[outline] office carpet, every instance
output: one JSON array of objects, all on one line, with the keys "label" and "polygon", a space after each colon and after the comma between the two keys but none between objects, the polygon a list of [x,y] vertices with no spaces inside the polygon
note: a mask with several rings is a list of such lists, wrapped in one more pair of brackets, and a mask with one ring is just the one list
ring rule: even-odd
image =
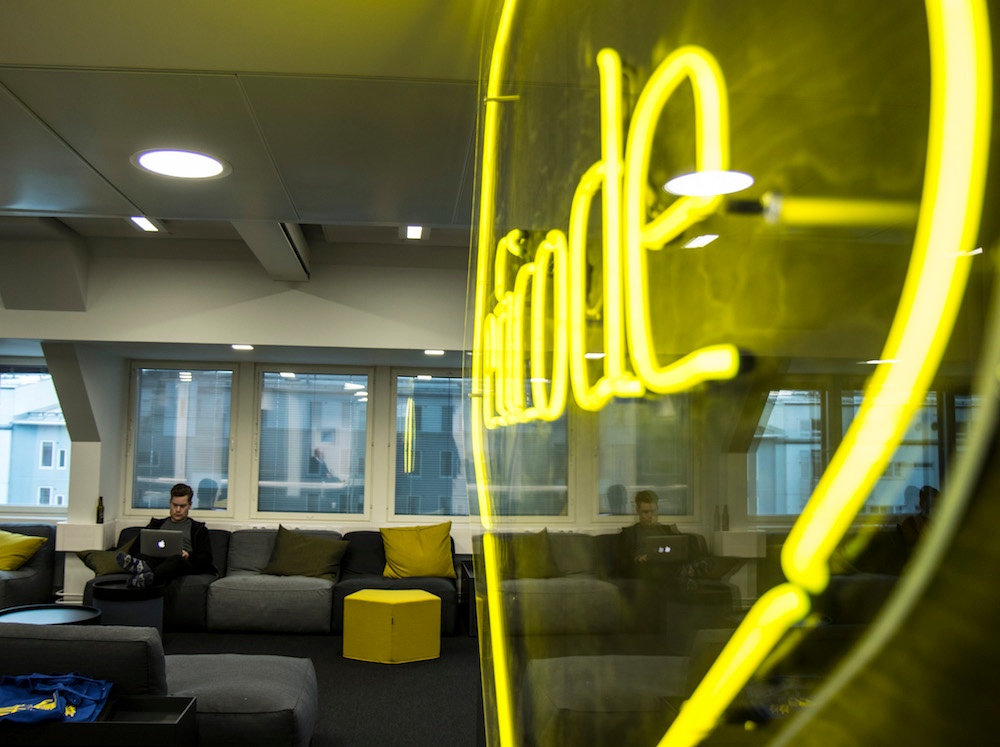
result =
[{"label": "office carpet", "polygon": [[319,693],[319,709],[312,747],[408,747],[439,746],[474,747],[482,743],[480,705],[480,673],[477,639],[463,635],[442,638],[441,657],[432,661],[385,665],[345,659],[342,655],[342,637],[338,635],[295,635],[167,631],[163,637],[166,654],[224,653],[272,654],[311,658],[316,669]]}]

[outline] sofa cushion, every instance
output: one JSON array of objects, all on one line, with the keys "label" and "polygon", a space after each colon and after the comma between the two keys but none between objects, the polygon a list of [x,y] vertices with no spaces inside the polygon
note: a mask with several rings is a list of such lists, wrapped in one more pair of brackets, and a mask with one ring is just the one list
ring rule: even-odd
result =
[{"label": "sofa cushion", "polygon": [[549,634],[619,633],[625,618],[624,600],[617,586],[607,581],[581,576],[569,577],[544,579],[530,578],[503,580],[501,586],[505,608],[511,610],[510,632],[515,635]]},{"label": "sofa cushion", "polygon": [[132,626],[88,625],[47,626],[15,623],[0,624],[0,672],[15,674],[75,672],[94,678],[114,682],[116,694],[133,696],[162,696],[168,694],[161,637],[155,628]]},{"label": "sofa cushion", "polygon": [[386,562],[384,568],[383,575],[390,578],[427,577],[456,578],[450,539],[451,521],[428,526],[381,528],[380,532],[384,543]]},{"label": "sofa cushion", "polygon": [[593,576],[597,574],[598,567],[596,543],[593,536],[576,532],[552,532],[547,535],[552,561],[559,575],[566,576],[582,575],[587,576]]},{"label": "sofa cushion", "polygon": [[307,747],[313,735],[318,712],[318,692],[315,670],[310,659],[267,655],[217,654],[213,655],[171,655],[166,657],[166,673],[171,696],[196,697],[199,744],[217,745],[286,745],[290,747]]},{"label": "sofa cushion", "polygon": [[338,574],[340,560],[349,545],[347,541],[309,535],[301,532],[293,532],[279,525],[274,548],[268,564],[261,573],[280,576],[303,576],[321,578],[334,581]]},{"label": "sofa cushion", "polygon": [[209,630],[240,630],[286,632],[330,632],[333,603],[333,583],[328,580],[301,576],[277,576],[242,573],[219,578],[208,587],[208,601],[207,620]]},{"label": "sofa cushion", "polygon": [[513,568],[513,577],[542,579],[555,577],[561,575],[552,556],[549,533],[546,528],[536,533],[514,533],[506,537],[506,546],[509,554],[507,564]]},{"label": "sofa cushion", "polygon": [[276,530],[270,529],[246,529],[233,532],[230,538],[228,558],[227,576],[243,574],[260,574],[269,562],[273,552],[277,534]]},{"label": "sofa cushion", "polygon": [[383,575],[386,562],[382,537],[380,532],[371,530],[361,530],[346,533],[343,538],[349,541],[349,546],[341,562],[341,579],[357,576]]},{"label": "sofa cushion", "polygon": [[134,539],[126,542],[114,550],[83,550],[76,553],[77,557],[91,570],[98,576],[123,573],[124,569],[117,563],[116,558],[117,553],[122,552],[128,553],[134,543]]},{"label": "sofa cushion", "polygon": [[0,530],[0,570],[11,571],[17,570],[28,561],[47,540],[46,538],[21,534]]}]

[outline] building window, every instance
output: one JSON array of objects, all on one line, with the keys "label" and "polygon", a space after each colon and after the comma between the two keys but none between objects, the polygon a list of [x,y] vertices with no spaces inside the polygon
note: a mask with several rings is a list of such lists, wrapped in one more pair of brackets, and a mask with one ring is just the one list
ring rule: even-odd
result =
[{"label": "building window", "polygon": [[[464,452],[465,439],[464,424],[460,415],[464,380],[459,377],[420,375],[396,375],[395,380],[395,458],[394,509],[396,514],[468,515],[468,497],[461,456]],[[422,456],[425,452],[429,457],[428,469],[423,471]]]},{"label": "building window", "polygon": [[225,505],[228,490],[233,371],[189,368],[157,368],[135,367],[133,371],[133,432],[131,440],[131,507],[135,509],[163,509],[169,506],[169,490],[175,483],[186,483],[196,489],[195,509],[217,508]]},{"label": "building window", "polygon": [[[19,506],[26,510],[38,510],[41,487],[46,487],[65,495],[69,485],[69,435],[52,380],[45,366],[0,365],[0,504],[8,513],[16,513]],[[51,472],[56,465],[64,469],[58,473]],[[58,508],[50,502],[53,513]]]},{"label": "building window", "polygon": [[369,377],[367,373],[349,373],[283,372],[261,370],[259,380],[261,384],[257,508],[261,512],[272,512],[362,514],[365,507],[365,470],[367,445]]},{"label": "building window", "polygon": [[45,506],[51,505],[52,489],[51,487],[38,487],[38,505]]}]

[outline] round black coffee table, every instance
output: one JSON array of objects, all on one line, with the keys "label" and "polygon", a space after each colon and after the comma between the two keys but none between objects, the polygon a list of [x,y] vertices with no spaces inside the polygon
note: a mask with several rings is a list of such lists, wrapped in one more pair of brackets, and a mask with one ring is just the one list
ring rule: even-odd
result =
[{"label": "round black coffee table", "polygon": [[96,607],[76,605],[46,604],[37,604],[12,607],[0,610],[0,623],[18,623],[42,625],[76,625],[97,624],[101,622],[102,611]]},{"label": "round black coffee table", "polygon": [[119,578],[97,579],[92,585],[93,597],[93,605],[101,610],[103,615],[102,624],[113,625],[129,625],[155,627],[162,633],[164,585],[156,584],[144,587],[129,587],[125,581]]}]

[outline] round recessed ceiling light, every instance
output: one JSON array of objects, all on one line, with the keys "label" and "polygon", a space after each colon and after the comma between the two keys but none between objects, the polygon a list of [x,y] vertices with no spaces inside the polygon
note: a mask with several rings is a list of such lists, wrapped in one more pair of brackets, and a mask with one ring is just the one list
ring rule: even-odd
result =
[{"label": "round recessed ceiling light", "polygon": [[177,178],[196,179],[206,179],[226,175],[231,171],[231,167],[220,159],[200,153],[190,151],[163,149],[151,149],[134,154],[131,159],[133,164],[145,170],[158,174]]},{"label": "round recessed ceiling light", "polygon": [[734,193],[749,188],[754,182],[753,177],[746,173],[735,171],[701,171],[682,175],[674,178],[667,182],[664,189],[672,194],[686,196],[711,196]]}]

